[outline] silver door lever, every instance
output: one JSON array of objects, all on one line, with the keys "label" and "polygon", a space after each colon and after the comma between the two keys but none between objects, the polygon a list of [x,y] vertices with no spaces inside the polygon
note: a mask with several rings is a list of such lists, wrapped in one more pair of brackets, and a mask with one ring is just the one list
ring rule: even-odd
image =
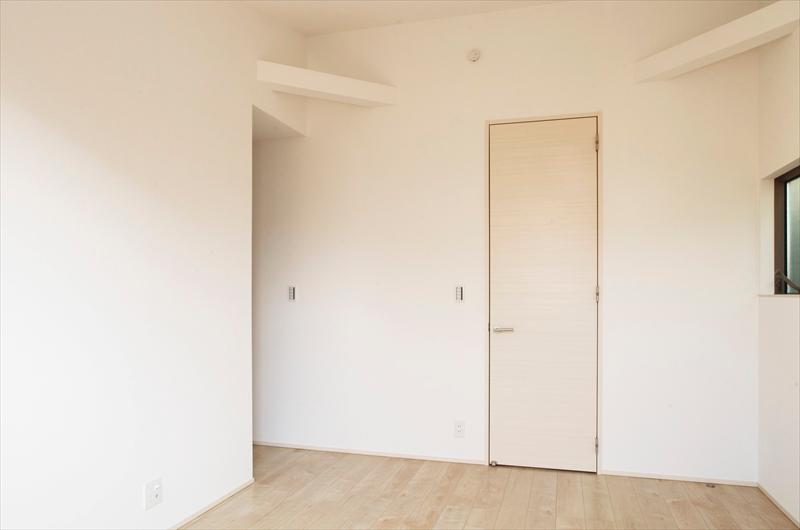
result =
[{"label": "silver door lever", "polygon": [[493,327],[493,332],[498,333],[502,333],[511,332],[515,331],[513,327],[495,327],[494,329]]}]

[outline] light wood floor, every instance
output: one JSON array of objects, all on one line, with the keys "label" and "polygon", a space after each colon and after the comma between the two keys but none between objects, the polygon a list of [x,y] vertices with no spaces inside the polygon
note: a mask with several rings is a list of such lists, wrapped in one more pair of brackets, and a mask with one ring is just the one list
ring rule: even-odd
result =
[{"label": "light wood floor", "polygon": [[316,529],[354,528],[464,528],[537,529],[560,528],[688,529],[701,528],[734,529],[792,529],[797,528],[757,488],[717,485],[714,489],[700,483],[607,476],[582,473],[448,463],[256,446],[254,460],[255,483],[190,524],[191,529],[232,528],[293,528]]}]

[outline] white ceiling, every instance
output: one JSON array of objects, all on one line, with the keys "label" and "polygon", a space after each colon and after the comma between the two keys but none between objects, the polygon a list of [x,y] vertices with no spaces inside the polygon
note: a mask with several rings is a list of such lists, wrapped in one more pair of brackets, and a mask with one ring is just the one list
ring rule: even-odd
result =
[{"label": "white ceiling", "polygon": [[517,8],[548,3],[554,0],[246,0],[245,3],[259,10],[277,23],[291,27],[306,35],[314,35],[440,18]]}]

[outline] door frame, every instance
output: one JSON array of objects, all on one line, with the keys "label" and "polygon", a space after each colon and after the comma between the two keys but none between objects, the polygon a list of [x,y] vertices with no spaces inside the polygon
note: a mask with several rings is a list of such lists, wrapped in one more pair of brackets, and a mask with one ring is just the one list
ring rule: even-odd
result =
[{"label": "door frame", "polygon": [[[602,281],[603,274],[603,146],[602,111],[584,113],[555,115],[499,120],[486,120],[484,125],[485,163],[485,188],[486,192],[485,207],[486,238],[485,236],[487,312],[485,369],[486,439],[485,461],[488,466],[490,461],[491,427],[490,388],[491,372],[491,278],[490,171],[490,126],[495,125],[596,117],[599,143],[597,153],[597,281],[600,290],[597,312],[596,362],[597,368],[596,395],[596,436],[601,445],[603,440],[601,415],[602,407],[602,342],[604,293]],[[596,474],[603,474],[601,463],[601,452],[599,447],[596,454]]]}]

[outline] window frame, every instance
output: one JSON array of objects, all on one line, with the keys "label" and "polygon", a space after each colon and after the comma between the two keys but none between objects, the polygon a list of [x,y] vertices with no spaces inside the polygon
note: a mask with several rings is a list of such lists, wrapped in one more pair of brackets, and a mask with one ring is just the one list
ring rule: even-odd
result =
[{"label": "window frame", "polygon": [[796,179],[800,178],[800,165],[774,179],[774,261],[775,270],[774,287],[775,294],[797,294],[788,292],[788,285],[778,277],[779,273],[787,276],[787,267],[786,258],[788,241],[787,240],[786,225],[787,221],[786,216],[786,191],[788,183]]}]

